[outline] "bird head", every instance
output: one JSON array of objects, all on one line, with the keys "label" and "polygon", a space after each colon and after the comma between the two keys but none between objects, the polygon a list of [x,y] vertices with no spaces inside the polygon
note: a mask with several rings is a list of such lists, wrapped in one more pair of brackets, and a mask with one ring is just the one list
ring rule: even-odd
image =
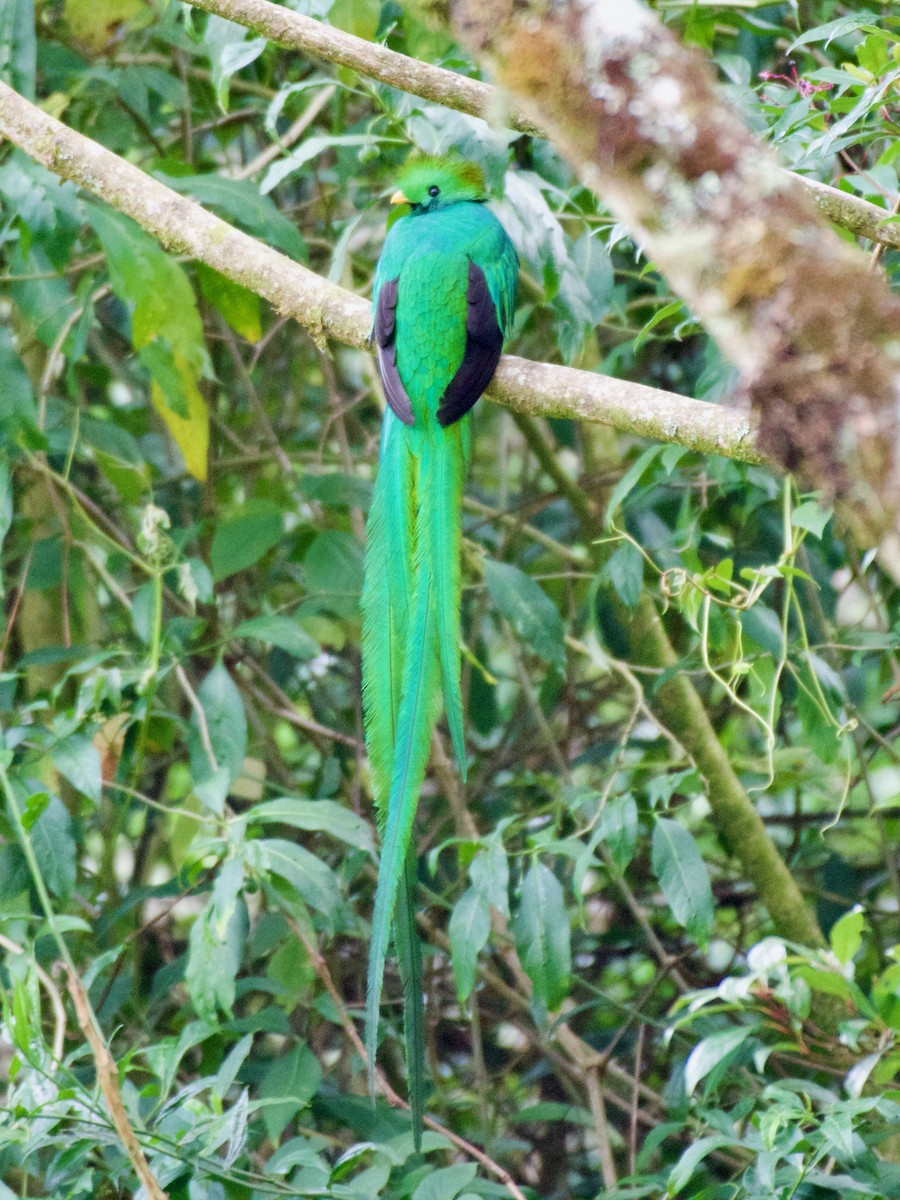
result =
[{"label": "bird head", "polygon": [[483,174],[480,167],[472,162],[450,156],[417,156],[407,161],[398,178],[398,190],[390,197],[393,205],[408,205],[412,215],[429,212],[462,201],[482,202],[487,198]]}]

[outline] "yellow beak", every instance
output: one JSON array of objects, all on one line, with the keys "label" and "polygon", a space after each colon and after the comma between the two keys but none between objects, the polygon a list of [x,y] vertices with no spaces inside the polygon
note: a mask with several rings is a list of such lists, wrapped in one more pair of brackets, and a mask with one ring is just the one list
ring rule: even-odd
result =
[{"label": "yellow beak", "polygon": [[390,204],[394,205],[407,204],[411,203],[407,197],[402,193],[404,192],[397,190],[390,198]]}]

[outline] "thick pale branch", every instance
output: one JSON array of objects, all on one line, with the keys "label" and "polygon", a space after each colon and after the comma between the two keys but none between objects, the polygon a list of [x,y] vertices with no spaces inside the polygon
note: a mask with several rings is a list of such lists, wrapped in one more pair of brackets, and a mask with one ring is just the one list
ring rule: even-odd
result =
[{"label": "thick pale branch", "polygon": [[515,95],[589,185],[632,233],[742,374],[744,387],[760,419],[760,444],[803,481],[845,501],[844,512],[862,541],[879,543],[884,564],[900,579],[900,304],[865,257],[823,224],[811,200],[778,165],[773,153],[753,136],[720,95],[707,61],[682,45],[640,0],[561,0],[549,6],[539,0],[455,0],[451,6],[457,33]]},{"label": "thick pale branch", "polygon": [[[365,40],[265,0],[187,0],[194,7],[231,20],[267,38],[271,42],[353,70],[405,92],[475,116],[502,120],[510,129],[536,136],[547,136],[541,125],[517,108],[510,108],[504,94],[490,85],[420,61]],[[826,217],[857,235],[896,248],[900,248],[900,224],[883,224],[888,213],[869,202],[804,176],[791,175],[812,193],[812,198]]]},{"label": "thick pale branch", "polygon": [[[62,178],[73,181],[135,220],[169,249],[197,259],[268,300],[281,313],[299,321],[320,344],[327,337],[352,346],[365,347],[371,322],[370,303],[335,285],[223,221],[81,134],[74,132],[0,83],[0,133]],[[527,413],[571,417],[611,425],[628,432],[750,462],[763,462],[746,414],[607,376],[504,356],[488,395],[504,405]]]}]

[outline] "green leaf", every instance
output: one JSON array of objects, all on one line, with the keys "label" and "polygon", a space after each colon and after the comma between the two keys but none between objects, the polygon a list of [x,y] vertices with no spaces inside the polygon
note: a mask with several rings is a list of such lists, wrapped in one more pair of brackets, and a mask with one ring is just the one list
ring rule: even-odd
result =
[{"label": "green leaf", "polygon": [[697,1168],[710,1153],[716,1149],[733,1146],[734,1137],[717,1134],[698,1139],[687,1148],[669,1174],[667,1185],[667,1195],[672,1198],[689,1182]]},{"label": "green leaf", "polygon": [[62,901],[68,901],[74,888],[76,877],[77,850],[72,831],[72,822],[68,812],[61,800],[55,796],[51,796],[31,829],[29,834],[41,872],[50,891]]},{"label": "green leaf", "polygon": [[785,53],[789,54],[802,45],[823,41],[826,49],[833,39],[842,37],[878,20],[878,15],[870,11],[843,16],[831,21],[808,30],[803,33],[791,43]]},{"label": "green leaf", "polygon": [[139,348],[138,356],[142,364],[152,376],[161,391],[165,404],[170,411],[183,420],[190,420],[188,380],[182,376],[180,364],[170,343],[163,337],[155,337]]},{"label": "green leaf", "polygon": [[691,833],[676,821],[661,818],[656,821],[652,837],[652,867],[674,916],[690,935],[703,945],[708,940],[713,921],[713,902],[708,872]]},{"label": "green leaf", "polygon": [[646,448],[625,472],[613,488],[608,500],[606,511],[607,525],[613,519],[624,502],[638,484],[649,467],[663,452],[665,448],[661,444]]},{"label": "green leaf", "polygon": [[608,801],[599,815],[592,840],[603,841],[620,871],[624,871],[630,863],[636,849],[638,830],[638,815],[636,803],[631,793],[627,793],[622,796]]},{"label": "green leaf", "polygon": [[862,935],[866,925],[864,912],[860,906],[855,906],[852,910],[844,914],[832,927],[829,934],[829,941],[831,948],[840,963],[845,964],[850,963],[860,948],[862,941]]},{"label": "green leaf", "polygon": [[448,930],[451,948],[452,962],[458,999],[461,1004],[465,1003],[474,987],[477,959],[490,934],[490,915],[483,896],[472,886],[463,894],[454,907],[450,918]]},{"label": "green leaf", "polygon": [[212,80],[218,104],[223,111],[227,111],[231,78],[238,71],[254,62],[264,51],[267,43],[265,38],[247,39],[247,30],[242,26],[216,15],[211,15],[208,19],[203,40],[208,52],[211,66]]},{"label": "green leaf", "polygon": [[816,538],[821,538],[825,527],[833,514],[833,507],[823,508],[815,500],[807,500],[796,507],[791,514],[791,522],[794,527],[804,529],[812,533]]},{"label": "green leaf", "polygon": [[571,967],[570,928],[562,887],[553,872],[537,859],[525,877],[513,923],[513,929],[519,955],[523,967],[532,982],[536,999],[546,1010],[555,1010],[568,993]]},{"label": "green leaf", "polygon": [[323,832],[369,854],[374,854],[374,846],[369,826],[364,820],[351,810],[333,801],[322,799],[306,800],[293,797],[282,797],[254,806],[247,815],[249,820],[254,822],[284,824],[309,832]]},{"label": "green leaf", "polygon": [[[240,694],[224,665],[220,661],[207,675],[197,693],[205,717],[205,736],[197,712],[192,713],[188,734],[188,743],[194,784],[205,784],[218,776],[224,789],[219,802],[213,802],[210,806],[221,815],[226,791],[239,775],[246,755],[247,739],[246,719]],[[209,758],[211,749],[215,763]]]},{"label": "green leaf", "polygon": [[17,845],[0,845],[0,904],[5,905],[26,890],[29,884],[29,873],[27,863],[22,852]]},{"label": "green leaf", "polygon": [[516,634],[527,647],[537,653],[544,661],[563,672],[565,668],[564,626],[559,611],[533,578],[510,564],[486,560],[484,566],[485,581],[492,599],[497,608],[508,621]]},{"label": "green leaf", "polygon": [[309,591],[327,598],[329,608],[339,613],[358,611],[358,597],[362,591],[363,561],[362,546],[356,537],[338,530],[327,530],[315,536],[304,558],[304,568]]},{"label": "green leaf", "polygon": [[80,735],[73,735],[53,747],[50,756],[58,771],[79,791],[96,803],[100,803],[103,780],[100,753],[92,741]]},{"label": "green leaf", "polygon": [[501,839],[501,835],[498,831],[485,840],[483,848],[478,851],[469,866],[469,874],[473,888],[480,893],[487,905],[496,909],[505,916],[509,918],[509,870],[508,859]]},{"label": "green leaf", "polygon": [[805,980],[813,990],[832,995],[847,997],[851,996],[851,986],[849,980],[835,970],[833,971],[818,969],[804,964],[797,968],[797,975]]},{"label": "green leaf", "polygon": [[284,615],[272,614],[249,619],[240,623],[230,635],[231,639],[244,638],[251,638],[276,646],[295,657],[302,660],[314,658],[321,652],[321,646],[293,619]]},{"label": "green leaf", "polygon": [[231,328],[247,341],[257,342],[262,336],[260,299],[258,295],[202,263],[196,263],[195,272],[202,294],[219,312]]},{"label": "green leaf", "polygon": [[239,898],[243,882],[244,864],[241,859],[231,858],[224,863],[216,877],[210,902],[191,927],[185,981],[198,1015],[204,1020],[213,1021],[219,1008],[230,1017],[235,997],[235,979],[240,967],[247,927],[246,910]]},{"label": "green leaf", "polygon": [[0,7],[0,79],[29,100],[33,101],[35,96],[36,46],[34,0],[5,0]]},{"label": "green leaf", "polygon": [[246,503],[240,513],[221,522],[216,528],[211,545],[210,560],[214,579],[218,582],[254,564],[280,541],[283,535],[283,514],[274,502],[267,500],[251,500]]},{"label": "green leaf", "polygon": [[477,1173],[477,1166],[473,1163],[460,1163],[447,1167],[431,1170],[423,1181],[418,1185],[413,1193],[412,1200],[454,1200],[466,1186],[473,1182]]},{"label": "green leaf", "polygon": [[283,157],[270,165],[262,179],[260,189],[264,196],[270,193],[276,186],[293,173],[302,169],[315,157],[324,152],[331,151],[340,146],[361,148],[375,145],[382,140],[372,134],[360,134],[324,135],[305,138],[298,146]]},{"label": "green leaf", "polygon": [[337,879],[331,869],[321,860],[299,845],[283,839],[258,839],[252,844],[258,856],[261,868],[286,880],[309,906],[327,916],[331,915],[341,906],[341,897]]},{"label": "green leaf", "polygon": [[184,269],[132,220],[113,210],[86,203],[84,209],[104,248],[113,290],[132,310],[132,342],[152,377],[151,399],[184,456],[189,471],[200,480],[206,479],[209,436],[209,419],[206,404],[199,390],[199,378],[208,368],[202,324],[190,281]]},{"label": "green leaf", "polygon": [[296,1046],[266,1068],[260,1092],[263,1103],[254,1107],[262,1107],[263,1122],[269,1137],[276,1144],[290,1121],[308,1104],[320,1087],[322,1080],[322,1070],[316,1057],[304,1044]]},{"label": "green leaf", "polygon": [[249,180],[237,180],[215,173],[202,175],[159,176],[167,186],[177,191],[191,196],[203,205],[218,209],[257,237],[295,259],[305,261],[308,257],[306,244],[295,224],[278,209],[270,198],[261,195],[257,186]]},{"label": "green leaf", "polygon": [[753,1031],[747,1027],[738,1027],[713,1034],[701,1040],[692,1050],[685,1065],[685,1086],[688,1096],[692,1095],[698,1084],[721,1062],[746,1041]]},{"label": "green leaf", "polygon": [[609,580],[623,604],[632,611],[639,601],[643,582],[644,560],[638,548],[631,541],[624,541],[612,554],[603,568],[602,575]]}]

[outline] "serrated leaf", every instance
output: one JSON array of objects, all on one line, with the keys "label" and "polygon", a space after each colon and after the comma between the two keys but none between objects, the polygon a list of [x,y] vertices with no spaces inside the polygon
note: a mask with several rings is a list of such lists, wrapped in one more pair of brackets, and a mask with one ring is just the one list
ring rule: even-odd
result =
[{"label": "serrated leaf", "polygon": [[671,910],[677,921],[699,942],[704,943],[708,940],[713,921],[713,899],[707,870],[691,833],[676,821],[660,818],[656,823],[652,837],[652,867]]},{"label": "serrated leaf", "polygon": [[620,871],[624,871],[631,861],[637,844],[638,824],[637,806],[632,793],[628,793],[607,802],[598,817],[592,841],[603,841]]},{"label": "serrated leaf", "polygon": [[513,929],[522,966],[533,983],[535,997],[542,1006],[551,1011],[557,1008],[568,993],[571,967],[570,928],[562,887],[553,872],[540,861],[535,861],[525,877],[513,923]]},{"label": "serrated leaf", "polygon": [[485,840],[486,844],[476,854],[469,866],[469,873],[472,887],[481,894],[488,906],[493,907],[505,916],[509,917],[509,864],[499,833],[495,833],[489,838]]},{"label": "serrated leaf", "polygon": [[486,560],[484,566],[485,581],[493,602],[525,645],[539,655],[543,660],[561,671],[565,669],[564,627],[559,611],[535,580],[511,564]]},{"label": "serrated leaf", "polygon": [[458,999],[461,1004],[465,1003],[474,987],[477,959],[490,934],[490,915],[483,897],[475,888],[469,888],[456,903],[451,914],[448,930],[451,948],[452,964]]}]

